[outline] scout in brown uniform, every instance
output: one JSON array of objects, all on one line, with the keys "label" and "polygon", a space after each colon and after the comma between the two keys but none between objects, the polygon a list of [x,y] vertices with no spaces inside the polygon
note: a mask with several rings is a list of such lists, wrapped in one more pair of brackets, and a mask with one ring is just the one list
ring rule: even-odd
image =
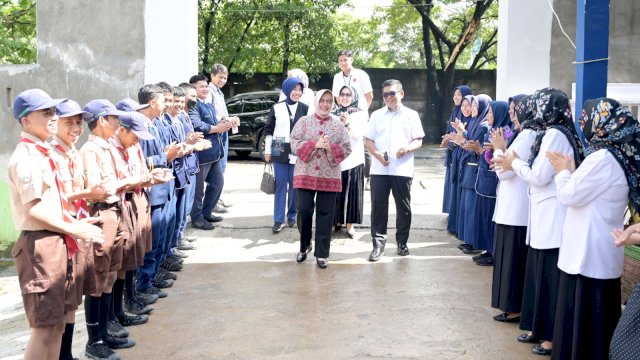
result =
[{"label": "scout in brown uniform", "polygon": [[57,132],[57,117],[54,106],[66,100],[54,100],[41,89],[32,89],[19,93],[14,102],[14,116],[23,127],[20,140],[9,161],[8,168],[8,178],[14,224],[21,234],[12,250],[22,291],[24,307],[32,332],[24,355],[24,359],[58,359],[65,320],[65,292],[70,285],[72,270],[70,255],[79,249],[76,241],[102,241],[103,235],[100,228],[89,223],[95,219],[77,221],[69,215],[67,198],[60,183],[59,174],[50,145],[44,141]]},{"label": "scout in brown uniform", "polygon": [[119,125],[118,116],[126,114],[116,109],[108,100],[101,99],[89,102],[83,109],[92,115],[88,120],[88,124],[91,134],[87,142],[83,146],[80,151],[85,171],[85,186],[90,187],[95,184],[104,183],[112,191],[111,196],[102,202],[92,203],[90,207],[92,214],[99,214],[102,220],[102,227],[105,237],[104,245],[94,247],[94,258],[96,278],[96,293],[85,298],[85,313],[89,338],[86,348],[86,353],[89,357],[101,355],[93,353],[93,349],[100,347],[103,342],[113,349],[130,347],[136,344],[132,339],[115,337],[108,333],[108,322],[110,310],[113,285],[116,279],[116,272],[122,268],[123,248],[126,238],[130,237],[129,230],[122,220],[121,203],[122,199],[119,195],[130,187],[134,187],[145,181],[139,177],[124,177],[121,173],[122,166],[118,158],[116,149],[108,143],[109,138],[114,135]]},{"label": "scout in brown uniform", "polygon": [[[166,181],[167,173],[164,169],[156,169],[151,172],[142,173],[138,176],[146,182],[140,184],[135,188],[129,188],[125,195],[126,202],[123,203],[123,219],[126,211],[132,220],[130,231],[131,235],[125,244],[125,251],[123,267],[118,273],[118,278],[114,285],[113,299],[114,305],[114,318],[122,325],[126,326],[147,323],[148,315],[129,315],[124,313],[122,304],[123,296],[123,288],[125,284],[125,271],[129,274],[128,281],[128,295],[133,293],[133,271],[140,265],[136,256],[139,248],[136,243],[138,236],[136,210],[134,200],[135,192],[139,193],[142,186],[149,186],[159,182]],[[134,176],[127,162],[130,156],[128,150],[138,144],[139,139],[148,140],[153,139],[153,135],[143,126],[146,119],[143,115],[136,112],[130,112],[119,117],[120,125],[115,134],[109,139],[109,143],[118,150],[118,157],[124,168],[122,171],[127,173],[127,176]]]},{"label": "scout in brown uniform", "polygon": [[[71,214],[78,220],[89,216],[86,200],[103,201],[108,195],[105,188],[102,184],[97,184],[90,188],[84,189],[84,173],[79,155],[74,145],[83,133],[83,116],[87,115],[76,101],[69,100],[56,106],[56,112],[59,118],[58,122],[57,133],[50,139],[49,143],[55,153],[59,155],[57,163],[59,171],[59,175],[69,202]],[[76,252],[73,257],[73,281],[76,292],[68,294],[66,322],[60,350],[60,359],[73,359],[71,350],[75,321],[75,311],[82,302],[83,295],[89,295],[95,292],[95,284],[93,254],[93,245],[91,241],[79,242],[80,251]]]}]

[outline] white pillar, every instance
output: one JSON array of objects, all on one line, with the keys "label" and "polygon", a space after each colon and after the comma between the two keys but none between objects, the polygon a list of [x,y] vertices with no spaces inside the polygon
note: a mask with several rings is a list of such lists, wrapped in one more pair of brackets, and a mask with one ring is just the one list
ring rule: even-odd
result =
[{"label": "white pillar", "polygon": [[509,97],[520,93],[529,94],[538,89],[549,86],[550,82],[550,57],[553,15],[547,0],[510,0],[500,2],[499,7],[497,75],[496,93],[497,99],[505,100]]},{"label": "white pillar", "polygon": [[197,0],[183,0],[179,1],[167,0],[146,0],[145,5],[145,63],[144,80],[145,84],[163,81],[175,86],[183,82],[187,82],[191,76],[197,74],[198,70],[198,7]]}]

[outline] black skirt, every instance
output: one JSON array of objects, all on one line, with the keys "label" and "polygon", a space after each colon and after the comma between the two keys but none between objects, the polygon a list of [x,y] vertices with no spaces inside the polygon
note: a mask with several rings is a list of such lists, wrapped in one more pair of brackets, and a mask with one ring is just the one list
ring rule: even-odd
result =
[{"label": "black skirt", "polygon": [[532,331],[534,337],[540,340],[552,341],[558,293],[559,276],[560,272],[557,266],[559,252],[559,248],[539,250],[529,247],[527,258],[521,315],[520,326],[522,330]]},{"label": "black skirt", "polygon": [[614,332],[610,347],[609,360],[619,360],[640,359],[640,284],[637,284],[627,302],[625,309]]},{"label": "black skirt", "polygon": [[603,280],[591,278],[580,275],[570,275],[560,270],[559,291],[554,332],[552,358],[560,360],[571,359],[607,359],[609,352],[609,346],[621,312],[621,285],[620,278]]},{"label": "black skirt", "polygon": [[513,226],[500,224],[496,224],[495,232],[494,262],[491,306],[505,312],[519,313],[521,310],[528,245],[526,245],[526,240],[527,226]]},{"label": "black skirt", "polygon": [[342,191],[336,198],[336,205],[334,225],[341,224],[361,224],[363,216],[364,177],[364,165],[362,164],[348,170],[342,171]]}]

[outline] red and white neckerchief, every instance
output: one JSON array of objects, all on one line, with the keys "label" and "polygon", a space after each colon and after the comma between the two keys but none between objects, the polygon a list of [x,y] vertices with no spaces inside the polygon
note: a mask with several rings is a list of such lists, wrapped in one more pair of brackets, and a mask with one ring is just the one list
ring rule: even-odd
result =
[{"label": "red and white neckerchief", "polygon": [[[116,176],[119,180],[121,180],[127,177],[128,169],[126,170],[122,167],[121,163],[123,159],[121,155],[113,151],[115,147],[110,144],[109,148],[109,152],[112,157],[113,162]],[[125,206],[126,204],[125,191],[124,188],[120,191],[120,196],[122,201]],[[120,157],[119,162],[117,157]],[[128,159],[128,156],[124,157]]]},{"label": "red and white neckerchief", "polygon": [[[54,175],[55,182],[57,186],[63,214],[63,221],[70,223],[74,222],[70,210],[69,202],[62,182],[61,182],[58,166],[50,154],[50,149],[46,148],[30,139],[23,137],[19,141],[25,143],[34,144],[36,149],[48,159],[51,169]],[[67,246],[68,258],[71,259],[74,254],[80,250],[76,240],[68,234],[64,234],[65,242]]]},{"label": "red and white neckerchief", "polygon": [[[69,164],[69,168],[72,184],[75,180],[75,163],[74,158],[71,153],[72,149],[66,150],[63,146],[59,144],[57,140],[53,139],[50,143],[52,145],[68,158]],[[75,216],[77,220],[90,217],[89,208],[85,198],[81,198],[75,201],[72,201],[76,213]]]}]

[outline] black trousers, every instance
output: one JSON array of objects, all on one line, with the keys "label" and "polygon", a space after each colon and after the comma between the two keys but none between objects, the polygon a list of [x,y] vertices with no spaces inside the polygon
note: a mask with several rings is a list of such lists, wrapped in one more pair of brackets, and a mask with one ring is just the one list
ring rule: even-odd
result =
[{"label": "black trousers", "polygon": [[387,230],[389,199],[390,191],[395,199],[396,209],[396,242],[399,244],[406,244],[408,240],[412,216],[410,203],[411,199],[410,191],[413,178],[400,176],[378,175],[370,175],[371,210],[371,234],[374,249],[380,247],[384,248],[387,238]]},{"label": "black trousers", "polygon": [[300,235],[300,252],[305,252],[310,244],[313,233],[312,227],[314,211],[316,216],[316,227],[314,256],[318,258],[329,258],[331,235],[333,224],[337,192],[327,192],[303,189],[297,189],[297,213]]}]

